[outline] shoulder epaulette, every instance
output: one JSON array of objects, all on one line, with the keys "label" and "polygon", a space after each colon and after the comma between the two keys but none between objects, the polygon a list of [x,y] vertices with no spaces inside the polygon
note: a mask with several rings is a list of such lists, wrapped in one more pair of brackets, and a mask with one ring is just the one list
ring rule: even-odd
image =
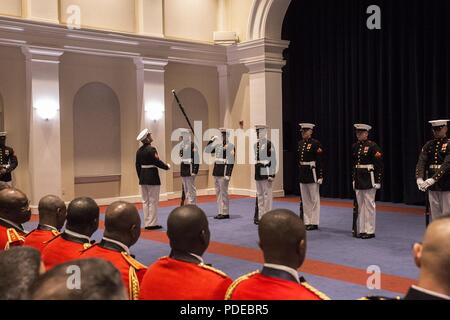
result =
[{"label": "shoulder epaulette", "polygon": [[122,253],[121,251],[122,256],[126,261],[129,264],[135,269],[138,270],[144,269],[147,267],[135,259],[130,256],[127,252],[123,251]]},{"label": "shoulder epaulette", "polygon": [[12,228],[8,228],[6,231],[7,235],[7,240],[8,238],[5,248],[5,251],[11,247],[9,246],[20,245],[25,241],[25,238],[18,233],[16,229]]},{"label": "shoulder epaulette", "polygon": [[211,266],[209,266],[203,263],[200,263],[198,266],[202,268],[213,272],[225,278],[229,277],[228,276],[227,274],[222,271]]},{"label": "shoulder epaulette", "polygon": [[323,300],[330,300],[332,299],[325,294],[320,291],[309,284],[305,281],[303,282],[300,283],[300,284]]},{"label": "shoulder epaulette", "polygon": [[258,270],[253,272],[252,272],[242,276],[235,280],[230,286],[227,291],[225,296],[225,300],[230,300],[234,291],[239,284],[244,281],[255,275],[260,273],[260,271]]}]

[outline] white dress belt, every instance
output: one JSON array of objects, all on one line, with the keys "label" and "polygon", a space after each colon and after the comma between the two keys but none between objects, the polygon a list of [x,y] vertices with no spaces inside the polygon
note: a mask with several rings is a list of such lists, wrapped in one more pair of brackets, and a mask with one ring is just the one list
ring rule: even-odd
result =
[{"label": "white dress belt", "polygon": [[361,169],[374,170],[374,166],[373,164],[370,164],[366,165],[358,165],[354,166],[358,169]]},{"label": "white dress belt", "polygon": [[157,168],[155,165],[141,165],[141,168],[144,169]]},{"label": "white dress belt", "polygon": [[312,161],[308,162],[300,162],[300,165],[314,167],[316,166],[316,161]]}]

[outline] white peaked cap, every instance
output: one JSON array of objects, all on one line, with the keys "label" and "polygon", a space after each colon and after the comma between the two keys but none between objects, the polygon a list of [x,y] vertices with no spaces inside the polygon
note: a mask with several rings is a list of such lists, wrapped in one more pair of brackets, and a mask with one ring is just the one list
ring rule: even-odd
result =
[{"label": "white peaked cap", "polygon": [[143,130],[142,130],[137,137],[137,141],[144,141],[142,140],[146,139],[147,136],[150,132],[147,128]]},{"label": "white peaked cap", "polygon": [[364,130],[369,131],[373,128],[370,125],[366,124],[354,124],[354,127],[358,130]]},{"label": "white peaked cap", "polygon": [[300,129],[313,129],[315,126],[315,124],[309,123],[301,123],[298,125],[302,128]]},{"label": "white peaked cap", "polygon": [[447,124],[450,120],[431,120],[433,121],[429,121],[429,123],[433,126],[431,127],[435,127],[446,126]]}]

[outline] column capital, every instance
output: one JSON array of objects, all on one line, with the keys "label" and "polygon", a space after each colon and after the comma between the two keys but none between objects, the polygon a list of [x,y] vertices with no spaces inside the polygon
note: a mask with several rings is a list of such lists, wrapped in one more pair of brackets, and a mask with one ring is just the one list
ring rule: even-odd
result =
[{"label": "column capital", "polygon": [[219,77],[227,77],[229,74],[229,66],[227,65],[218,65],[217,68]]},{"label": "column capital", "polygon": [[252,74],[265,72],[269,72],[282,73],[282,69],[285,65],[286,61],[282,59],[271,58],[261,57],[257,57],[255,58],[249,59],[245,61],[244,62],[245,66],[249,69],[249,73]]},{"label": "column capital", "polygon": [[41,47],[21,46],[22,53],[25,55],[25,59],[31,61],[35,62],[54,63],[56,64],[59,63],[60,58],[65,52],[62,50],[51,48]]},{"label": "column capital", "polygon": [[165,72],[165,68],[168,64],[168,60],[166,59],[149,58],[145,57],[137,57],[133,59],[134,64],[135,64],[137,69],[139,70],[140,69],[145,71],[160,72]]},{"label": "column capital", "polygon": [[228,54],[228,61],[229,65],[240,64],[246,65],[249,69],[250,73],[267,72],[282,72],[282,68],[285,64],[283,57],[283,52],[289,45],[289,41],[281,40],[263,39],[254,40],[245,42],[229,48],[227,52]]}]

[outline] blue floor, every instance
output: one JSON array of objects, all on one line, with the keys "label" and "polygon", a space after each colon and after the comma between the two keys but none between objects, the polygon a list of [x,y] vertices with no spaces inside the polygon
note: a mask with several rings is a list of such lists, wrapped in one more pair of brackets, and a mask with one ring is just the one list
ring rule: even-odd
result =
[{"label": "blue floor", "polygon": [[[357,268],[365,270],[369,265],[376,265],[380,267],[382,273],[416,279],[418,275],[418,270],[415,266],[411,257],[411,250],[413,242],[420,241],[425,229],[423,217],[419,215],[388,212],[381,212],[377,214],[376,238],[369,240],[354,239],[351,235],[352,209],[322,206],[320,230],[308,233],[308,243],[307,259],[316,260]],[[212,219],[216,212],[216,203],[203,203],[198,205],[208,214],[211,232],[211,241],[215,241],[244,247],[257,248],[257,227],[253,223],[253,217],[255,200],[250,198],[231,200],[230,210],[232,219],[220,221]],[[366,295],[379,295],[396,296],[400,293],[380,290],[369,290],[364,286],[308,274],[303,274],[310,284],[316,287],[334,299],[356,299]],[[235,279],[241,275],[258,269],[259,265],[249,261],[212,254],[205,254],[205,260],[228,274]],[[160,257],[167,255],[170,249],[168,245],[154,241],[140,239],[132,249],[133,252],[141,262],[148,265]],[[166,228],[167,217],[173,207],[159,208],[159,223]],[[274,208],[286,208],[298,212],[298,204],[294,203],[274,201]],[[30,231],[37,223],[29,223],[25,226]],[[101,239],[101,231],[97,231],[93,238]]]}]

